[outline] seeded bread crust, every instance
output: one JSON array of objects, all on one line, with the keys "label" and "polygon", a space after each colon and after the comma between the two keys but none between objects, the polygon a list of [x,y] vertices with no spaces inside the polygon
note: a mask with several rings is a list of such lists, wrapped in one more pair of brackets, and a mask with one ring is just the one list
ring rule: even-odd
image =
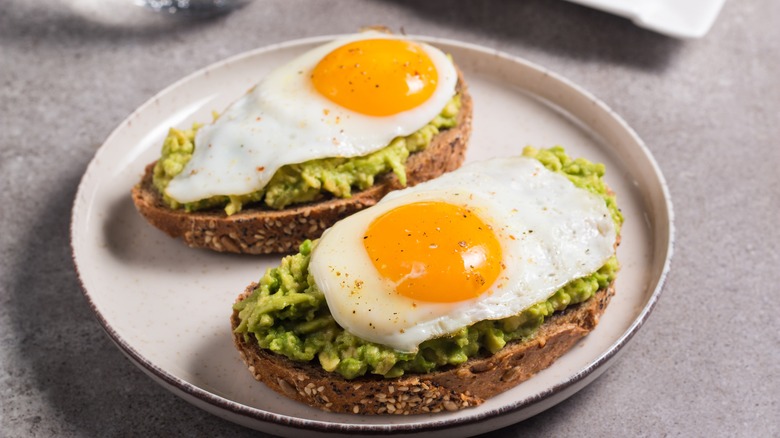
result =
[{"label": "seeded bread crust", "polygon": [[[598,290],[591,299],[557,313],[544,322],[531,339],[511,342],[496,354],[472,359],[460,366],[425,374],[407,375],[394,379],[369,376],[348,380],[335,373],[327,372],[317,365],[292,361],[283,356],[259,348],[253,337],[247,343],[242,334],[233,333],[235,343],[242,359],[255,379],[262,382],[275,391],[290,398],[326,411],[369,415],[378,414],[420,414],[453,411],[481,404],[488,398],[514,387],[550,365],[571,348],[583,337],[594,329],[614,293],[614,282],[606,288]],[[257,285],[252,283],[239,298],[238,302],[248,297]],[[231,317],[231,324],[234,330],[239,324],[238,313],[234,311]]]},{"label": "seeded bread crust", "polygon": [[[354,194],[349,198],[334,198],[317,202],[297,205],[278,211],[255,205],[229,217],[221,208],[187,213],[183,210],[173,210],[165,204],[152,182],[154,163],[147,165],[142,181],[132,189],[132,199],[139,212],[153,225],[174,238],[181,238],[189,247],[206,248],[221,252],[256,254],[287,253],[295,251],[303,240],[316,238],[337,221],[358,211],[373,205],[389,192],[403,187],[392,172],[378,177],[372,187]],[[412,186],[458,168],[463,162],[471,130],[473,102],[460,72],[457,91],[461,93],[461,106],[455,127],[443,130],[433,138],[430,145],[424,150],[410,155],[406,163],[407,186]]]}]

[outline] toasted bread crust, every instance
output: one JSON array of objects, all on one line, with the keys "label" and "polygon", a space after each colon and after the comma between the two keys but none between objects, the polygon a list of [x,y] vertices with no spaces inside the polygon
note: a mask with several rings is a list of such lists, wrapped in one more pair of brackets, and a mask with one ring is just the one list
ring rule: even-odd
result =
[{"label": "toasted bread crust", "polygon": [[[348,380],[335,373],[326,372],[316,364],[296,362],[258,347],[253,337],[247,343],[242,334],[234,333],[234,342],[243,360],[256,380],[261,381],[276,392],[303,403],[331,412],[362,414],[418,414],[456,410],[481,404],[488,398],[514,387],[550,365],[572,347],[579,340],[594,329],[614,293],[614,283],[596,293],[591,299],[555,314],[546,320],[531,339],[511,342],[494,355],[475,358],[460,366],[425,374],[412,374],[393,379],[369,376]],[[239,301],[250,295],[257,284],[251,284],[240,297]],[[239,324],[238,314],[234,311],[231,317],[231,324],[234,330]]]},{"label": "toasted bread crust", "polygon": [[[132,189],[132,198],[137,209],[150,223],[174,238],[182,238],[187,245],[223,252],[258,254],[293,252],[303,240],[316,238],[337,221],[374,204],[389,192],[403,187],[392,172],[377,177],[374,186],[354,194],[349,198],[334,198],[322,201],[291,206],[282,210],[273,210],[260,206],[253,206],[229,217],[221,208],[188,213],[183,210],[175,210],[168,207],[152,183],[154,163],[147,165],[142,181]],[[455,127],[442,131],[433,138],[430,145],[424,150],[410,155],[406,163],[407,186],[412,186],[458,168],[463,162],[471,128],[473,103],[463,78],[460,74],[457,89],[461,96],[461,107]]]}]

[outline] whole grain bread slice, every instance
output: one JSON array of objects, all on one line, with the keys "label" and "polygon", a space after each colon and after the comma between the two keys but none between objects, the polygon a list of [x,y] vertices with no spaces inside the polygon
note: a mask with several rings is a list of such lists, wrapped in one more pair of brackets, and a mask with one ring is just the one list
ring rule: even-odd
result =
[{"label": "whole grain bread slice", "polygon": [[[242,334],[233,332],[234,341],[242,359],[255,379],[262,382],[275,391],[294,400],[331,412],[362,414],[418,414],[457,410],[481,404],[488,398],[514,387],[550,365],[571,348],[583,337],[594,329],[614,293],[614,283],[596,292],[589,300],[556,313],[545,321],[532,338],[511,342],[494,355],[472,358],[463,365],[425,374],[412,374],[393,379],[369,376],[348,380],[335,373],[326,372],[317,364],[297,362],[259,347],[252,337],[247,342]],[[252,283],[239,297],[239,301],[250,295],[257,285]],[[238,314],[234,311],[231,317],[231,324],[234,330],[239,324]]]},{"label": "whole grain bread slice", "polygon": [[[153,225],[174,238],[180,238],[191,247],[206,248],[221,252],[259,254],[294,252],[303,240],[317,238],[326,229],[339,220],[374,204],[390,191],[403,188],[398,179],[392,172],[377,177],[372,187],[352,194],[351,198],[331,198],[317,202],[295,205],[282,210],[274,210],[261,206],[253,206],[230,216],[219,208],[188,213],[183,210],[175,210],[168,207],[152,183],[154,162],[147,166],[140,183],[132,189],[132,199],[139,212]],[[456,90],[461,94],[461,108],[457,117],[457,125],[436,135],[426,149],[410,155],[406,163],[407,186],[412,186],[458,168],[462,164],[471,130],[473,102],[460,72]]]}]

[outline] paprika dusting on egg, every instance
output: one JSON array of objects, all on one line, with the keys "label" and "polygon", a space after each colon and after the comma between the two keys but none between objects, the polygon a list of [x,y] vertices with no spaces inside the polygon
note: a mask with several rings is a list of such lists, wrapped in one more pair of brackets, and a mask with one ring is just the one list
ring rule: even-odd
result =
[{"label": "paprika dusting on egg", "polygon": [[482,294],[495,282],[501,270],[502,251],[501,246],[491,227],[470,209],[444,202],[418,202],[397,207],[380,216],[371,223],[363,240],[364,246],[374,266],[382,276],[396,283],[396,292],[406,297],[431,302],[456,302],[474,298]]},{"label": "paprika dusting on egg", "polygon": [[388,116],[415,108],[430,98],[436,89],[438,81],[438,73],[433,62],[420,45],[409,41],[393,39],[366,39],[352,42],[344,45],[331,52],[318,63],[311,76],[312,83],[319,92],[330,100],[346,108],[365,115],[378,116]]}]

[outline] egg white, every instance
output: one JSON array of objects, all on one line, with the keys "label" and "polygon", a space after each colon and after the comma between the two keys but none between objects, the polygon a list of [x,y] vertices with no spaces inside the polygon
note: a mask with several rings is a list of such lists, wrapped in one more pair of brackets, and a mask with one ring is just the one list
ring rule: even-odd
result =
[{"label": "egg white", "polygon": [[415,108],[390,116],[368,116],[347,109],[327,99],[316,90],[310,79],[311,72],[322,58],[335,49],[350,42],[366,39],[401,39],[401,37],[371,31],[341,38],[307,52],[271,73],[247,94],[234,103],[213,123],[202,127],[196,135],[194,153],[182,172],[172,179],[166,189],[167,195],[183,204],[218,195],[242,195],[262,189],[281,166],[327,157],[354,157],[368,154],[387,146],[394,137],[409,135],[427,124],[439,114],[455,93],[457,73],[451,61],[443,52],[426,44],[419,43],[432,61],[438,73],[437,87],[430,98]]},{"label": "egg white", "polygon": [[[564,176],[548,170],[533,158],[513,157],[474,163],[417,186],[390,193],[375,206],[344,219],[325,232],[313,250],[309,267],[317,286],[324,294],[333,317],[346,330],[364,339],[407,352],[416,351],[421,342],[450,333],[479,321],[499,319],[518,314],[532,305],[546,299],[568,282],[596,271],[613,255],[616,236],[615,225],[603,199],[574,185]],[[456,303],[436,303],[414,300],[397,294],[391,281],[381,276],[373,265],[363,245],[363,237],[373,219],[398,206],[421,201],[440,201],[469,207],[484,221],[493,227],[502,248],[504,269],[489,290],[477,298]]]}]

